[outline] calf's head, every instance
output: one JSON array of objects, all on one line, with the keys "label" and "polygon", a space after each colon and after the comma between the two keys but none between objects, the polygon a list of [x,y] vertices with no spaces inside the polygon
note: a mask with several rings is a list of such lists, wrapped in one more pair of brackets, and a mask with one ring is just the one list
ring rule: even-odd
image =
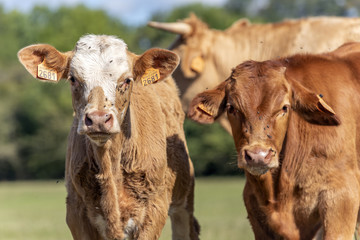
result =
[{"label": "calf's head", "polygon": [[73,107],[77,120],[77,134],[86,134],[91,141],[100,146],[105,144],[113,135],[119,133],[130,103],[130,98],[133,87],[145,87],[149,84],[159,81],[171,75],[179,61],[178,56],[170,51],[159,49],[150,49],[140,56],[133,54],[127,50],[127,46],[122,40],[112,36],[100,35],[84,35],[77,43],[73,51],[63,53],[51,46],[45,44],[31,45],[20,50],[18,54],[19,60],[33,76],[43,81],[56,82],[62,78],[67,79],[71,86]]},{"label": "calf's head", "polygon": [[199,123],[212,123],[226,110],[232,129],[233,136],[238,156],[238,166],[255,175],[265,174],[269,169],[279,167],[279,157],[287,131],[290,118],[293,111],[307,121],[313,124],[336,125],[341,124],[335,113],[320,97],[295,80],[287,77],[286,68],[282,66],[280,62],[273,61],[259,62],[249,61],[237,66],[232,72],[230,77],[215,88],[199,94],[192,100],[188,116]]}]

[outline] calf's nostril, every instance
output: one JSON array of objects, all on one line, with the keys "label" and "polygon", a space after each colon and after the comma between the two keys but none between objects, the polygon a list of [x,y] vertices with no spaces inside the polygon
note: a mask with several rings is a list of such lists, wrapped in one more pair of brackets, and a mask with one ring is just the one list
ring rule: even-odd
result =
[{"label": "calf's nostril", "polygon": [[246,149],[244,153],[245,157],[244,155],[246,161],[248,162],[253,160],[252,159],[250,155],[248,153]]},{"label": "calf's nostril", "polygon": [[264,159],[265,161],[269,161],[272,157],[273,155],[272,151],[269,151],[265,158]]},{"label": "calf's nostril", "polygon": [[105,117],[106,121],[105,119],[105,123],[108,123],[111,119],[112,121],[112,115],[110,114],[106,114]]},{"label": "calf's nostril", "polygon": [[85,121],[85,125],[87,126],[91,126],[93,123],[94,122],[90,119],[92,118],[88,118],[90,117],[86,114]]}]

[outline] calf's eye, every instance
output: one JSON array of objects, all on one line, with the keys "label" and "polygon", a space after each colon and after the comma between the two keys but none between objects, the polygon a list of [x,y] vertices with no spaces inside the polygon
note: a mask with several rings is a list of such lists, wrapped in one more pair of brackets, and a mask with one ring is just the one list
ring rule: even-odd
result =
[{"label": "calf's eye", "polygon": [[283,112],[286,113],[288,112],[288,105],[284,105],[282,108]]},{"label": "calf's eye", "polygon": [[235,113],[235,109],[232,105],[228,104],[227,105],[227,112],[231,114],[234,114]]},{"label": "calf's eye", "polygon": [[70,75],[69,80],[72,84],[76,82],[76,81],[75,77],[71,76]]}]

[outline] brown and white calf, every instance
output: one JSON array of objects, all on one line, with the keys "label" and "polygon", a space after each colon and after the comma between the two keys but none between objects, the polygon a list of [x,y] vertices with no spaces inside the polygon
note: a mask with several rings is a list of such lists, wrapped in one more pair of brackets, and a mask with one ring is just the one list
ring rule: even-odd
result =
[{"label": "brown and white calf", "polygon": [[28,46],[20,50],[18,54],[20,61],[33,76],[45,81],[57,81],[62,78],[67,78],[71,86],[73,107],[75,115],[69,136],[66,163],[67,213],[66,220],[74,239],[129,239],[150,240],[159,238],[168,214],[172,222],[173,239],[198,239],[199,226],[193,215],[194,181],[194,171],[188,152],[183,129],[184,115],[178,95],[178,91],[171,74],[180,62],[178,56],[170,51],[159,49],[151,49],[139,56],[128,51],[125,43],[116,37],[101,35],[85,35],[77,42],[74,50],[66,53],[60,52],[50,45],[41,44]]},{"label": "brown and white calf", "polygon": [[261,62],[247,61],[234,68],[230,77],[215,88],[199,94],[192,101],[189,116],[200,123],[211,123],[226,111],[231,124],[233,136],[238,155],[238,166],[245,169],[247,179],[244,191],[244,199],[248,214],[256,239],[312,239],[322,226],[324,239],[352,239],[356,224],[360,201],[360,103],[360,43],[349,43],[331,53],[315,55],[295,55],[291,57]]}]

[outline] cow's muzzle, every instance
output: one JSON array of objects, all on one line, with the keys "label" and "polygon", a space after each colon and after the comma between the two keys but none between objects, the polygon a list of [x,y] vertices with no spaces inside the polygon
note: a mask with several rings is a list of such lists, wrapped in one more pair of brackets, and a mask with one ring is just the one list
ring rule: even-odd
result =
[{"label": "cow's muzzle", "polygon": [[114,117],[111,113],[103,111],[94,111],[90,113],[86,113],[84,122],[88,129],[89,133],[95,132],[94,133],[102,132],[105,133],[111,132],[113,125],[114,121]]},{"label": "cow's muzzle", "polygon": [[266,173],[269,169],[273,168],[278,167],[278,158],[276,152],[273,148],[269,147],[261,146],[251,146],[249,147],[245,147],[239,155],[238,164],[239,167],[243,168],[251,173],[251,174],[256,175],[260,175]]},{"label": "cow's muzzle", "polygon": [[114,134],[119,133],[120,130],[118,122],[115,115],[110,111],[102,110],[104,111],[93,110],[88,112],[84,115],[83,122],[82,120],[79,127],[80,131],[77,131],[81,134],[85,134],[94,142],[98,145],[104,145],[108,139]]}]

